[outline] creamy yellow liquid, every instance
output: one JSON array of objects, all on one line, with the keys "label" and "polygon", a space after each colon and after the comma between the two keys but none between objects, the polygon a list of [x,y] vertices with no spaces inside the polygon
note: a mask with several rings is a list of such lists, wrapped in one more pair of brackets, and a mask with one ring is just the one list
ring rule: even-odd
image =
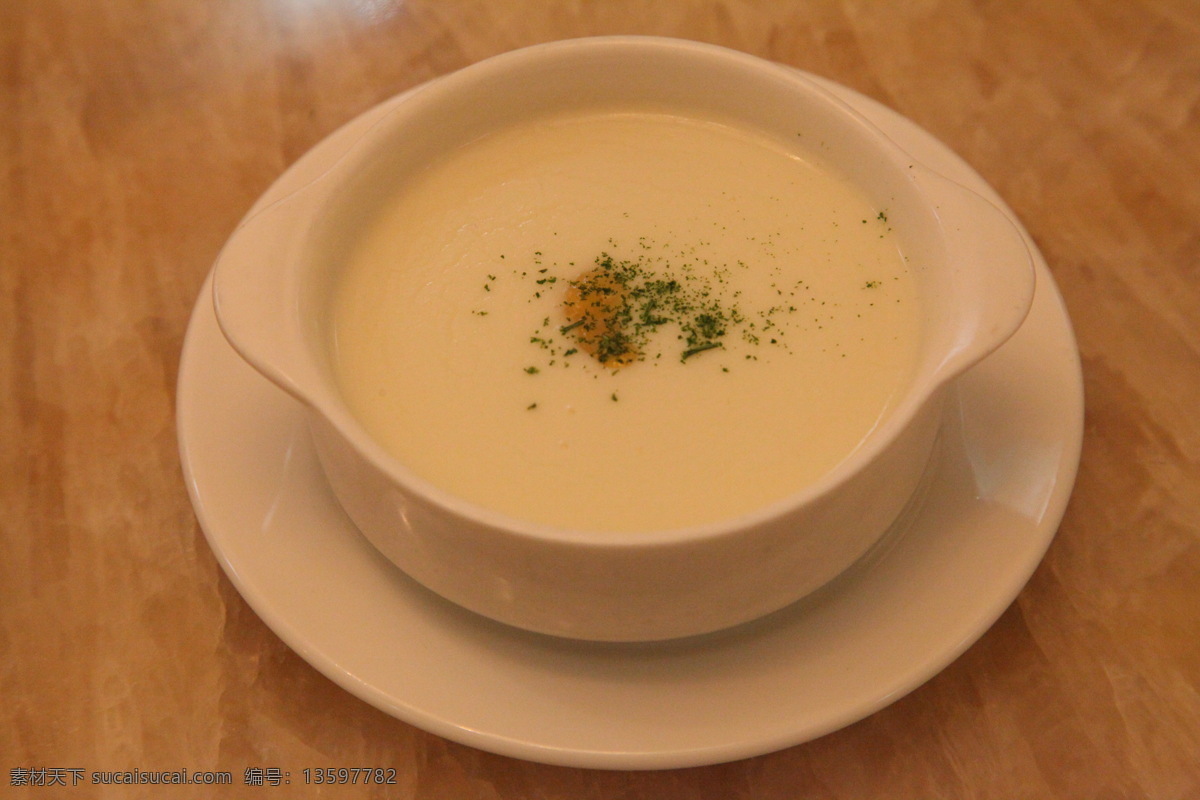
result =
[{"label": "creamy yellow liquid", "polygon": [[[882,208],[873,207],[855,188],[805,155],[751,131],[663,114],[632,112],[579,115],[529,122],[470,143],[406,182],[380,212],[349,257],[334,299],[332,348],[340,385],[351,409],[379,441],[425,479],[476,504],[533,522],[591,530],[632,531],[675,528],[730,518],[802,489],[844,459],[874,427],[909,380],[919,335],[913,283]],[[696,312],[644,334],[638,360],[623,366],[582,352],[562,306],[571,282],[595,267],[601,255],[649,280],[674,281],[696,297],[704,291],[727,318],[717,344],[689,355],[677,322],[695,321]]]}]

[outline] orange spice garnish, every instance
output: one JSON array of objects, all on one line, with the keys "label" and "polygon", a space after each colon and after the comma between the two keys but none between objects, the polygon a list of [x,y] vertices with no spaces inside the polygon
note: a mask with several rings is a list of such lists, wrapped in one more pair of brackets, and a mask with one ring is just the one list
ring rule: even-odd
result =
[{"label": "orange spice garnish", "polygon": [[572,333],[582,350],[590,354],[605,366],[619,368],[636,361],[641,354],[625,329],[629,315],[627,286],[605,267],[612,263],[606,260],[571,282],[562,304],[567,324],[562,327],[562,333]]}]

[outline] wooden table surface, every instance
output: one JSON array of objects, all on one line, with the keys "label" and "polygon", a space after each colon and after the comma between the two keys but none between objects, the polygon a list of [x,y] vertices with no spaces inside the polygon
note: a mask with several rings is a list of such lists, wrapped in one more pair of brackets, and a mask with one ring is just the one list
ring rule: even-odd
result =
[{"label": "wooden table surface", "polygon": [[[411,0],[14,0],[0,5],[0,764],[4,797],[252,797],[316,795],[315,786],[246,787],[245,769],[372,765],[397,769],[396,787],[323,787],[320,796],[447,798],[1200,798],[1200,175],[1200,6],[1191,0],[871,3],[865,0],[640,2]],[[715,42],[812,71],[865,93],[919,123],[971,163],[1015,210],[1046,257],[1077,332],[1086,386],[1085,438],[1077,485],[1054,544],[1024,591],[990,631],[944,672],[878,714],[815,741],[736,763],[658,772],[606,772],[527,763],[449,742],[387,716],[324,678],[269,630],[233,588],[206,542],[185,490],[175,428],[175,388],[188,317],[219,248],[254,200],[297,158],[339,125],[398,92],[496,53],[547,40],[610,33],[658,34]],[[232,789],[98,786],[89,779],[93,770],[231,771]],[[16,785],[76,775],[74,789]]]}]

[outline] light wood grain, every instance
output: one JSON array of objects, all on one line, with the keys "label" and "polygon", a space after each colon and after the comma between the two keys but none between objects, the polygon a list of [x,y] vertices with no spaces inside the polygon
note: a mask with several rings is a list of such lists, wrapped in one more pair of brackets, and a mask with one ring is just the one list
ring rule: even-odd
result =
[{"label": "light wood grain", "polygon": [[[0,748],[6,797],[13,768],[232,770],[239,785],[245,767],[391,766],[401,781],[387,796],[422,798],[1200,798],[1200,198],[1200,6],[1188,0],[879,3],[855,0],[797,3],[727,0],[668,2],[397,0],[18,0],[0,4]],[[790,750],[728,765],[657,773],[609,773],[540,766],[479,752],[410,728],[338,689],[282,644],[247,607],[217,565],[198,527],[181,476],[174,425],[174,385],[189,312],[219,248],[245,210],[290,163],[337,126],[390,95],[490,55],[535,42],[606,33],[654,33],[716,42],[813,71],[870,95],[927,127],[981,172],[1020,215],[1047,258],[1075,324],[1087,380],[1086,436],[1078,484],[1058,537],[1030,584],[992,630],[953,665],[910,696],[854,726]],[[122,791],[81,785],[54,797],[306,796],[301,787]],[[385,797],[362,787],[321,796]]]}]

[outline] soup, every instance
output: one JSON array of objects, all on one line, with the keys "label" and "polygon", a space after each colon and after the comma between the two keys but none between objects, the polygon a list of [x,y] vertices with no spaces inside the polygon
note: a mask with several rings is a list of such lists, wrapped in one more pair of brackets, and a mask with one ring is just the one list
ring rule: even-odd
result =
[{"label": "soup", "polygon": [[474,140],[402,182],[350,250],[333,296],[331,351],[339,385],[350,409],[377,440],[420,477],[473,503],[526,521],[575,529],[632,532],[707,524],[753,511],[812,484],[857,448],[908,385],[920,334],[913,279],[882,209],[800,145],[720,122],[651,111],[594,111],[531,120]]}]

